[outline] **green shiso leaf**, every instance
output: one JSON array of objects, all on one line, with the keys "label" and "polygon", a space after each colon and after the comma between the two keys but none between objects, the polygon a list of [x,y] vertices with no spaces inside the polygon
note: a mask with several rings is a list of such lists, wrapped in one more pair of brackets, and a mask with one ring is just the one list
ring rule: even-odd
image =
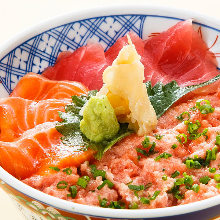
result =
[{"label": "green shiso leaf", "polygon": [[101,159],[104,153],[120,140],[129,135],[133,132],[132,131],[128,129],[128,124],[120,124],[120,128],[118,133],[115,136],[115,137],[110,140],[106,140],[102,142],[98,143],[95,143],[91,141],[81,132],[80,127],[80,122],[83,118],[81,114],[80,115],[80,111],[85,104],[91,97],[96,95],[97,92],[98,91],[94,90],[89,92],[88,96],[84,95],[78,96],[73,96],[72,99],[72,104],[65,106],[65,112],[59,112],[59,115],[62,120],[61,122],[57,123],[56,127],[57,131],[63,135],[61,138],[62,142],[66,145],[71,146],[83,146],[86,147],[81,150],[85,150],[89,148],[88,147],[98,152],[96,153],[95,158],[97,159]]},{"label": "green shiso leaf", "polygon": [[153,88],[150,81],[146,83],[147,91],[149,98],[158,118],[159,118],[177,101],[182,97],[188,93],[192,91],[202,87],[210,84],[213,83],[219,79],[220,79],[220,75],[218,75],[208,81],[207,81],[200,84],[184,87],[179,87],[176,81],[173,81],[165,85],[164,86],[161,82],[157,83]]}]

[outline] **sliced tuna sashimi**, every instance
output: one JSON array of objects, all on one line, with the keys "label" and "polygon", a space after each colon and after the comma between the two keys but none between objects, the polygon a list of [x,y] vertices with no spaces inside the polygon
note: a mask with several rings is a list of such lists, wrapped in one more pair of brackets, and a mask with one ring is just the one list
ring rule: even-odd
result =
[{"label": "sliced tuna sashimi", "polygon": [[100,44],[89,44],[78,49],[72,53],[61,53],[54,67],[50,67],[43,72],[43,75],[48,78],[54,80],[69,80],[82,82],[85,85],[91,90],[96,89],[100,89],[103,83],[102,80],[102,73],[104,68],[105,70],[106,66],[106,61],[105,57],[104,50]]},{"label": "sliced tuna sashimi", "polygon": [[50,166],[57,166],[61,168],[66,167],[74,166],[78,166],[85,161],[90,160],[94,153],[92,150],[82,151],[80,147],[72,147],[64,145],[60,140],[61,134],[56,130],[55,126],[55,122],[46,122],[40,125],[39,125],[34,128],[27,131],[15,142],[4,142],[0,141],[0,166],[8,172],[14,176],[19,179],[23,179],[35,174],[42,175],[47,174]]},{"label": "sliced tuna sashimi", "polygon": [[9,142],[13,141],[21,135],[25,131],[29,129],[33,128],[37,125],[49,121],[58,121],[60,120],[59,116],[58,111],[64,111],[64,106],[71,103],[70,99],[59,100],[57,99],[51,99],[43,100],[36,102],[18,97],[11,97],[9,98],[0,99],[0,116],[1,114],[0,122],[0,128],[1,132],[0,135],[0,140]]},{"label": "sliced tuna sashimi", "polygon": [[145,67],[145,75],[146,81],[151,81],[153,85],[159,81],[163,82],[165,84],[173,80],[177,81],[179,85],[186,86],[200,83],[208,80],[219,74],[216,68],[216,60],[213,54],[208,50],[207,46],[196,31],[193,29],[191,20],[182,21],[177,24],[166,31],[154,37],[152,37],[145,41],[144,54],[142,58],[142,62]]},{"label": "sliced tuna sashimi", "polygon": [[[124,46],[128,44],[128,40],[127,36],[126,36],[119,38],[114,44],[114,45],[109,48],[105,53],[106,59],[108,66],[112,64],[112,63],[116,58],[118,55],[120,51]],[[144,41],[140,38],[139,37],[136,33],[132,32],[128,33],[128,34],[130,37],[133,44],[134,44],[137,51],[140,56],[143,56],[144,48]]]},{"label": "sliced tuna sashimi", "polygon": [[13,97],[19,97],[31,100],[35,100],[35,101],[39,100],[48,99],[62,99],[66,98],[70,99],[72,95],[79,95],[86,94],[88,91],[87,87],[82,84],[78,82],[62,81],[49,80],[46,78],[38,74],[32,73],[28,73],[22,78],[20,80],[10,96]]}]

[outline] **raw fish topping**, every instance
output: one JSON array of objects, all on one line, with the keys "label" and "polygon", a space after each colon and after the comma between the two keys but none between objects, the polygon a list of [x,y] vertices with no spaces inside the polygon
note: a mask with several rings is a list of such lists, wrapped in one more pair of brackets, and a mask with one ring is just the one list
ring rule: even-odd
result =
[{"label": "raw fish topping", "polygon": [[216,68],[216,59],[198,33],[193,28],[191,20],[182,21],[165,31],[144,41],[132,32],[116,41],[114,45],[105,52],[99,43],[89,44],[80,48],[73,52],[62,52],[53,67],[49,67],[40,75],[33,73],[26,74],[19,82],[9,97],[0,99],[0,166],[18,179],[40,191],[59,198],[78,203],[116,209],[146,209],[176,206],[206,199],[220,194],[220,105],[219,72]]}]

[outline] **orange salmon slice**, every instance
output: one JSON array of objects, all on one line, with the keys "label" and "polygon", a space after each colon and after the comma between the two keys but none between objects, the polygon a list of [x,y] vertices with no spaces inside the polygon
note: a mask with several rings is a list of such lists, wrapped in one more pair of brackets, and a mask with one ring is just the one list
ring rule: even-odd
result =
[{"label": "orange salmon slice", "polygon": [[0,141],[5,141],[10,142],[21,136],[23,132],[34,127],[39,124],[50,121],[58,121],[60,120],[59,116],[58,111],[64,111],[65,105],[70,104],[72,100],[68,99],[60,100],[56,99],[52,99],[42,100],[38,102],[33,101],[17,97],[6,98],[0,99],[0,131],[1,129],[0,137]]},{"label": "orange salmon slice", "polygon": [[33,73],[29,73],[22,77],[13,91],[10,96],[11,97],[21,97],[25,99],[33,100],[38,101],[36,100],[53,99],[58,99],[71,98],[71,96],[76,95],[80,95],[85,94],[88,92],[88,88],[79,82],[71,81],[73,82],[67,81],[60,81],[50,80],[38,74]]},{"label": "orange salmon slice", "polygon": [[8,172],[12,175],[21,180],[22,180],[35,174],[45,175],[48,171],[50,166],[56,166],[60,168],[75,166],[76,167],[85,161],[90,160],[94,154],[93,150],[82,151],[82,147],[78,146],[67,146],[62,143],[60,139],[61,135],[56,129],[55,126],[56,122],[46,122],[36,126],[36,127],[25,132],[23,134],[19,139],[13,142],[4,142],[0,141],[0,165]]}]

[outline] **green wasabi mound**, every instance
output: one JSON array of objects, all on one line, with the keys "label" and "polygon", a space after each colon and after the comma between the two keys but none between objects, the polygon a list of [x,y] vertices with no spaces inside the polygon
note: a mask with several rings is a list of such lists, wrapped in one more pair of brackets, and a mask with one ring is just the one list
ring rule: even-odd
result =
[{"label": "green wasabi mound", "polygon": [[96,96],[91,97],[87,103],[85,104],[83,112],[83,118],[80,123],[80,129],[85,136],[89,139],[94,142],[101,142],[105,140],[108,140],[112,138],[118,133],[120,126],[117,120],[114,110],[109,101],[107,97],[103,95],[98,97]]}]

